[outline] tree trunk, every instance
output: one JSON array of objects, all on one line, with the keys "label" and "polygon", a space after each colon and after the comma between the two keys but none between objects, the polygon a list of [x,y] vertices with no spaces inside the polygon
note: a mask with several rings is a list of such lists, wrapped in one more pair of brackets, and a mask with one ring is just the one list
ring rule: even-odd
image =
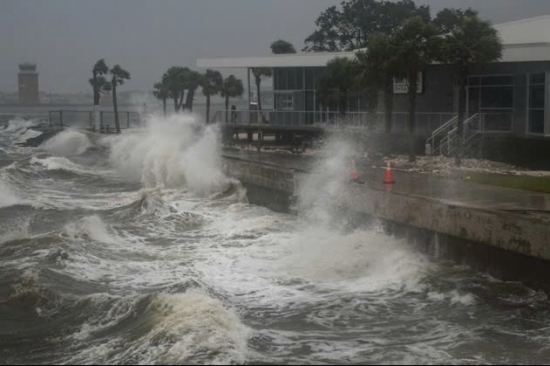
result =
[{"label": "tree trunk", "polygon": [[458,107],[457,130],[456,148],[455,155],[455,163],[459,168],[462,164],[462,159],[464,140],[463,141],[464,133],[464,124],[466,93],[466,86],[465,88],[466,81],[466,77],[461,76],[459,80],[459,86],[458,91],[459,95],[458,102]]},{"label": "tree trunk", "polygon": [[166,116],[167,100],[167,98],[163,98],[163,110],[164,116]]},{"label": "tree trunk", "polygon": [[173,93],[174,109],[176,113],[179,111],[179,107],[178,98],[179,92],[174,93],[173,91]]},{"label": "tree trunk", "polygon": [[113,98],[113,102],[115,118],[116,133],[120,135],[121,131],[119,120],[117,103],[116,90],[116,82],[113,82],[112,85]]},{"label": "tree trunk", "polygon": [[346,114],[347,107],[347,103],[341,100],[339,108],[340,110],[340,116],[342,119],[341,123],[342,122]]},{"label": "tree trunk", "polygon": [[409,76],[409,88],[408,92],[409,100],[409,116],[408,120],[409,140],[409,162],[416,162],[415,145],[415,128],[416,108],[417,90],[418,78],[418,74],[416,71]]},{"label": "tree trunk", "polygon": [[94,82],[93,88],[94,96],[93,94],[94,102],[94,106],[100,105],[99,104],[99,89],[97,83],[97,75],[94,71],[93,76],[93,84]]},{"label": "tree trunk", "polygon": [[183,89],[181,92],[181,97],[178,103],[178,111],[182,109],[183,104],[184,100],[185,92]]},{"label": "tree trunk", "polygon": [[384,87],[384,97],[385,119],[385,130],[386,134],[390,134],[392,129],[393,106],[394,102],[393,81],[388,82]]},{"label": "tree trunk", "polygon": [[225,123],[228,123],[228,118],[229,102],[229,97],[230,96],[226,95],[225,100]]},{"label": "tree trunk", "polygon": [[194,94],[196,89],[192,89],[192,88],[188,90],[186,101],[185,105],[187,110],[191,111],[193,110]]},{"label": "tree trunk", "polygon": [[261,96],[260,92],[261,88],[261,78],[256,78],[255,82],[256,84],[257,90],[258,106],[258,110],[261,111],[262,111]]},{"label": "tree trunk", "polygon": [[210,122],[210,95],[209,93],[206,97],[206,124],[209,124]]},{"label": "tree trunk", "polygon": [[[266,122],[265,117],[262,112],[261,95],[260,93],[261,89],[261,76],[260,78],[256,78],[255,82],[257,87],[258,105],[258,110],[261,116],[263,124],[264,123]],[[259,124],[259,121],[258,122]]]}]

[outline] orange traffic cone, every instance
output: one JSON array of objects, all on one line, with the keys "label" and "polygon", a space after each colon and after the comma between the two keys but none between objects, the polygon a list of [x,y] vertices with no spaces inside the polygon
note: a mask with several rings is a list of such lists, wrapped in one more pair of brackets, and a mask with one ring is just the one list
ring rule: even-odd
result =
[{"label": "orange traffic cone", "polygon": [[395,182],[393,175],[393,173],[390,165],[390,161],[387,162],[386,176],[385,174],[384,184],[394,184]]},{"label": "orange traffic cone", "polygon": [[359,174],[357,170],[356,165],[354,160],[352,160],[351,163],[351,172],[350,177],[352,182],[353,181],[355,182],[359,180]]}]

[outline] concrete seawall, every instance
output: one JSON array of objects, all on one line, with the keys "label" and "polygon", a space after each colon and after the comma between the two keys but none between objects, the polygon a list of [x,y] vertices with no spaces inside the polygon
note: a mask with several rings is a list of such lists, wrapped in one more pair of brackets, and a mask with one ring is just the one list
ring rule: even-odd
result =
[{"label": "concrete seawall", "polygon": [[[437,257],[451,259],[490,273],[496,277],[506,280],[520,280],[534,287],[550,290],[550,284],[546,283],[546,274],[550,274],[550,225],[545,221],[507,212],[470,207],[419,196],[387,192],[371,186],[350,183],[349,188],[341,196],[342,204],[346,210],[367,217],[381,220],[390,234],[408,237],[409,242],[414,243],[422,250]],[[224,169],[227,174],[240,180],[248,190],[248,198],[251,203],[265,206],[277,211],[288,211],[297,188],[308,173],[289,169],[279,166],[249,161],[232,157],[224,157]]]}]

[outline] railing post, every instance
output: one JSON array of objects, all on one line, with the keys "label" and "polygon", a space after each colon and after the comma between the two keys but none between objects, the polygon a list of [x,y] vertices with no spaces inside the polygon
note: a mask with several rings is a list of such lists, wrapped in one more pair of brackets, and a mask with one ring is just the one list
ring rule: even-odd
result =
[{"label": "railing post", "polygon": [[103,111],[100,111],[100,132],[102,131],[104,126],[103,121]]},{"label": "railing post", "polygon": [[130,126],[130,113],[128,110],[127,115],[127,127],[129,130]]}]

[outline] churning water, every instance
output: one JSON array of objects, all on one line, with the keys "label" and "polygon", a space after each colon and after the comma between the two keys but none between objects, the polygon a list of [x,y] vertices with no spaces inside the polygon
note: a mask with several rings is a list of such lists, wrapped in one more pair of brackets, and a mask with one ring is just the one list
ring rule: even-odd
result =
[{"label": "churning water", "polygon": [[301,186],[297,215],[279,214],[247,203],[241,184],[223,175],[218,134],[214,128],[204,128],[188,115],[165,118],[152,117],[146,130],[117,136],[101,136],[66,130],[38,148],[21,148],[17,142],[36,135],[31,121],[13,121],[0,132],[0,364],[66,364],[307,363],[437,363],[454,364],[519,363],[547,363],[550,356],[550,304],[546,296],[516,283],[503,283],[463,267],[431,262],[405,242],[386,235],[375,226],[367,228],[351,225],[338,206],[338,194],[347,187],[340,179],[347,146],[341,143],[328,144],[326,156],[318,164],[316,177]]}]

